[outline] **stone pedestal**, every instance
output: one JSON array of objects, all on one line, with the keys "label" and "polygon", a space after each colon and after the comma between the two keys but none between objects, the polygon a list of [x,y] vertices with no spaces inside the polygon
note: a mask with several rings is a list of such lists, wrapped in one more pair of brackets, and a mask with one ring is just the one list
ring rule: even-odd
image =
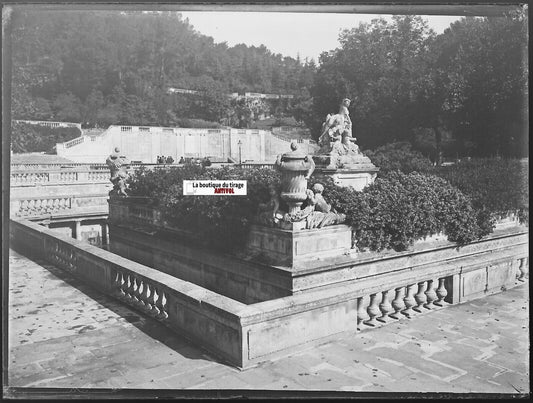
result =
[{"label": "stone pedestal", "polygon": [[292,266],[296,263],[342,255],[351,252],[352,234],[350,227],[346,225],[333,225],[318,229],[298,229],[298,223],[293,223],[293,229],[272,228],[258,225],[252,225],[248,238],[247,249],[252,255],[260,255],[263,260],[275,265]]},{"label": "stone pedestal", "polygon": [[313,156],[316,166],[314,173],[315,178],[327,176],[331,177],[338,186],[345,187],[352,187],[357,191],[361,191],[368,185],[374,182],[379,170],[370,160],[369,158],[363,155],[349,156],[349,158],[345,156],[341,156],[339,162],[341,167],[335,168],[331,160],[332,157],[328,155]]},{"label": "stone pedestal", "polygon": [[337,169],[317,168],[315,171],[315,177],[319,178],[324,176],[328,176],[332,178],[336,185],[343,187],[352,187],[357,191],[361,191],[368,185],[373,183],[377,175],[379,168],[373,167],[375,168],[345,168]]}]

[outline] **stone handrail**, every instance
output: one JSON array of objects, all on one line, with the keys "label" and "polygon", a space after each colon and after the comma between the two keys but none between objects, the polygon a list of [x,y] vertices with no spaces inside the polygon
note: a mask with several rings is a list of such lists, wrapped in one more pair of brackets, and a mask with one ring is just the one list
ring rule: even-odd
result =
[{"label": "stone handrail", "polygon": [[528,267],[527,249],[511,251],[507,246],[495,254],[485,248],[477,254],[461,260],[451,259],[443,263],[378,274],[300,293],[290,296],[247,305],[101,249],[57,234],[32,222],[12,219],[10,223],[10,238],[12,247],[23,252],[28,257],[44,259],[82,279],[100,291],[119,299],[140,311],[156,319],[234,365],[244,368],[252,366],[283,351],[288,354],[306,343],[318,341],[344,331],[357,331],[401,318],[408,318],[443,307],[450,303],[463,302],[464,283],[481,272],[497,277],[503,272],[507,277],[495,282],[505,288],[526,279]]},{"label": "stone handrail", "polygon": [[[42,258],[86,281],[98,290],[119,299],[174,329],[197,342],[201,341],[204,346],[209,347],[218,355],[232,361],[239,358],[241,351],[236,351],[235,345],[239,344],[239,313],[246,305],[159,271],[126,259],[107,251],[79,241],[55,234],[46,228],[28,221],[11,220],[10,237],[12,246],[33,258]],[[227,338],[227,345],[222,345],[218,339],[222,332]],[[218,333],[205,330],[216,325]],[[200,326],[194,326],[190,320],[201,322]],[[221,313],[219,306],[224,307]]]},{"label": "stone handrail", "polygon": [[97,194],[87,194],[74,196],[70,195],[49,195],[26,197],[28,196],[12,197],[10,201],[10,215],[13,217],[31,217],[33,218],[52,215],[56,216],[63,215],[83,215],[96,214],[100,215],[108,213],[108,206],[107,202],[108,194],[106,192]]},{"label": "stone handrail", "polygon": [[64,163],[11,163],[11,171],[14,172],[30,170],[38,171],[49,170],[64,170],[68,169],[89,170],[104,170],[108,171],[109,167],[104,163],[86,163],[66,162]]},{"label": "stone handrail", "polygon": [[55,169],[46,171],[42,170],[34,170],[12,171],[10,175],[10,185],[13,187],[20,186],[49,185],[80,183],[105,183],[109,182],[109,174],[108,170],[89,170],[85,171],[77,170],[59,170]]},{"label": "stone handrail", "polygon": [[80,136],[80,137],[73,139],[64,143],[63,143],[65,148],[70,148],[79,144],[83,143],[85,139],[85,136]]}]

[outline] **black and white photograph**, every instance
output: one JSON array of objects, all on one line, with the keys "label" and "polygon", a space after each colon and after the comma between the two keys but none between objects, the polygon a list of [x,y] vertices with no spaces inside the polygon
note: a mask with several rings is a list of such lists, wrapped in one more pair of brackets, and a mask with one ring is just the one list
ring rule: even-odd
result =
[{"label": "black and white photograph", "polygon": [[366,2],[338,3],[223,2],[115,3],[15,2],[2,2],[2,348],[3,399],[230,398],[530,398],[529,259],[529,12],[527,3]]}]

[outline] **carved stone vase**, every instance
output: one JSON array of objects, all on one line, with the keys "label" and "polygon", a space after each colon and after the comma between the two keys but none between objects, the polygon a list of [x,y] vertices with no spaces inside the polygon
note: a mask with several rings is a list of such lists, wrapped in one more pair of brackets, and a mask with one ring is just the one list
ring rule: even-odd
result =
[{"label": "carved stone vase", "polygon": [[307,191],[307,181],[306,177],[309,171],[314,165],[306,155],[295,151],[282,154],[279,165],[279,169],[281,173],[281,191],[280,196],[281,200],[285,201],[288,207],[288,213],[293,214],[299,211],[303,203],[307,198],[306,189]]}]

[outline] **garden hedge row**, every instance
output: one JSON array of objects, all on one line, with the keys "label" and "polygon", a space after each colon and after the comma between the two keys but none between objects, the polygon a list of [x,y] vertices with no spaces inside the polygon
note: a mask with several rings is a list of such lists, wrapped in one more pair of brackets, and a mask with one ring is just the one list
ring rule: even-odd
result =
[{"label": "garden hedge row", "polygon": [[[475,210],[469,197],[440,177],[413,172],[408,175],[394,170],[360,192],[338,187],[331,180],[321,181],[325,186],[324,195],[336,210],[347,215],[347,223],[352,226],[358,248],[378,251],[384,249],[405,250],[416,240],[441,232],[445,233],[451,242],[467,243],[491,232],[493,223],[491,216]],[[268,201],[270,186],[280,187],[280,174],[274,170],[233,168],[209,169],[191,165],[169,169],[151,171],[141,170],[129,181],[130,195],[135,196],[148,196],[156,201],[168,221],[194,232],[210,246],[216,249],[228,251],[241,248],[244,244],[250,223],[257,212],[259,203]],[[238,179],[248,180],[248,195],[227,197],[183,196],[183,179],[227,180]]]}]

